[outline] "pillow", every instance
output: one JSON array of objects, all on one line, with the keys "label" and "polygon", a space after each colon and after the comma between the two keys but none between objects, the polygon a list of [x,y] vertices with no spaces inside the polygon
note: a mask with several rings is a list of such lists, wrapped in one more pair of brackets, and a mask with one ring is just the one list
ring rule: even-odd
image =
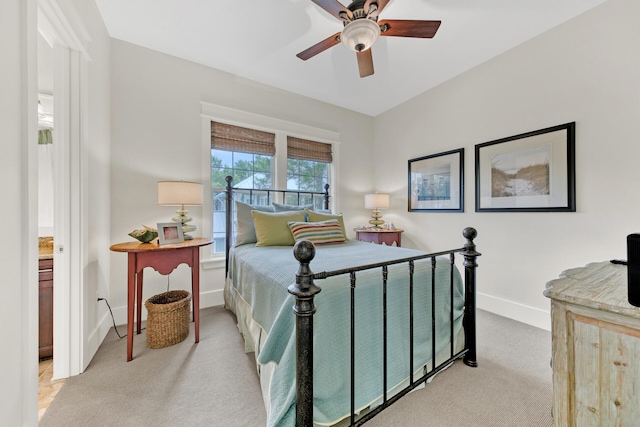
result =
[{"label": "pillow", "polygon": [[341,214],[328,214],[316,212],[309,209],[305,209],[305,213],[307,214],[307,221],[311,222],[315,222],[324,221],[330,219],[334,219],[338,220],[343,234],[345,236],[345,240],[348,240],[347,235],[345,229],[343,217]]},{"label": "pillow", "polygon": [[288,225],[289,222],[305,222],[305,213],[302,211],[279,212],[271,213],[254,210],[251,213],[253,217],[257,241],[256,246],[292,246],[295,242]]},{"label": "pillow", "polygon": [[323,244],[342,243],[346,241],[346,239],[339,222],[336,218],[319,222],[289,222],[288,225],[295,241],[308,240],[317,245]]},{"label": "pillow", "polygon": [[290,211],[296,211],[308,209],[312,209],[313,208],[313,204],[305,205],[292,205],[276,203],[272,203],[275,212]]},{"label": "pillow", "polygon": [[236,240],[234,246],[238,246],[251,243],[256,243],[257,241],[253,218],[251,214],[252,209],[264,212],[274,212],[274,208],[271,206],[265,206],[251,205],[237,201],[235,202],[236,210]]}]

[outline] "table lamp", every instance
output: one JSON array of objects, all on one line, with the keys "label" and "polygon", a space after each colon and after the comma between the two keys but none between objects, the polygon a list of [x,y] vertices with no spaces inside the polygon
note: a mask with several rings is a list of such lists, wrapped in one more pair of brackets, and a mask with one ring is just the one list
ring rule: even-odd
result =
[{"label": "table lamp", "polygon": [[390,200],[388,194],[382,194],[377,193],[373,194],[365,194],[365,209],[373,209],[372,216],[373,219],[368,221],[376,228],[380,230],[382,224],[385,222],[379,218],[381,218],[380,209],[388,209],[390,205]]},{"label": "table lamp", "polygon": [[188,216],[188,212],[184,206],[198,206],[202,205],[203,199],[203,191],[202,184],[194,182],[180,181],[158,181],[158,204],[162,206],[181,206],[176,212],[177,214],[171,221],[181,223],[185,240],[193,239],[193,236],[186,234],[194,231],[198,228],[194,225],[186,224],[193,219]]}]

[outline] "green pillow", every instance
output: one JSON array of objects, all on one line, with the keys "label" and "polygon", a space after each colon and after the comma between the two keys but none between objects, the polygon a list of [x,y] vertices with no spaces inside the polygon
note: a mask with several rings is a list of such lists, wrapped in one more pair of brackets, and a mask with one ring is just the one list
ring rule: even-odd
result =
[{"label": "green pillow", "polygon": [[336,219],[339,223],[346,240],[348,240],[344,224],[343,216],[340,214],[327,214],[314,211],[305,208],[305,212],[307,215],[307,222],[318,222],[327,220],[332,219]]},{"label": "green pillow", "polygon": [[253,210],[257,210],[265,212],[274,212],[274,208],[271,206],[264,206],[252,205],[237,201],[235,201],[236,213],[236,238],[234,246],[238,246],[257,242],[256,231],[255,233],[254,222],[251,212]]},{"label": "green pillow", "polygon": [[305,213],[302,211],[293,211],[270,213],[253,210],[251,213],[253,217],[257,241],[256,246],[293,246],[295,242],[288,224],[290,222],[305,222]]}]

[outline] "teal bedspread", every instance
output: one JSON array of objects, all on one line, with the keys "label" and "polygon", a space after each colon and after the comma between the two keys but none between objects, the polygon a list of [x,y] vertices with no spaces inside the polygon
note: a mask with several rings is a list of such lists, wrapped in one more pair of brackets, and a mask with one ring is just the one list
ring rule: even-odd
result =
[{"label": "teal bedspread", "polygon": [[[277,363],[270,387],[271,405],[267,426],[293,426],[295,422],[295,316],[292,311],[295,299],[286,290],[295,280],[298,264],[293,255],[292,247],[257,247],[251,244],[234,248],[230,254],[229,277],[240,296],[250,305],[253,317],[268,334],[257,359],[259,364]],[[350,415],[350,296],[349,275],[343,275],[315,281],[323,290],[314,298],[317,311],[314,317],[314,423],[321,425],[331,425]],[[432,352],[431,339],[431,260],[416,262],[414,285],[414,363],[409,367],[409,308],[408,266],[404,264],[389,267],[387,295],[388,311],[388,388],[393,388],[407,378],[411,368],[415,372],[430,361]],[[366,408],[382,396],[383,325],[382,320],[382,271],[376,270],[357,273],[356,296],[356,410]],[[318,246],[310,266],[314,273],[329,271],[424,254],[415,250],[377,245],[355,241],[342,244]],[[448,258],[438,259],[436,273],[436,352],[447,351],[450,341],[450,264]],[[458,270],[454,268],[454,335],[461,329],[463,310],[463,285]]]}]

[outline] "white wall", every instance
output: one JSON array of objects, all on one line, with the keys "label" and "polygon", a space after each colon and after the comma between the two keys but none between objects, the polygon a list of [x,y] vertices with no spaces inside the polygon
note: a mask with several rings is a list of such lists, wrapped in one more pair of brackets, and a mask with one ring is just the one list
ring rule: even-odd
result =
[{"label": "white wall", "polygon": [[[175,207],[161,207],[157,205],[157,180],[183,180],[202,181],[202,165],[207,163],[210,155],[202,141],[201,102],[205,102],[340,133],[337,192],[340,196],[336,207],[345,212],[362,210],[362,194],[372,189],[372,172],[371,165],[372,118],[264,85],[118,40],[113,40],[111,64],[112,136],[111,159],[111,244],[131,240],[127,233],[143,224],[155,226],[156,222],[167,222],[175,213]],[[111,276],[110,301],[118,324],[126,323],[126,254],[114,252],[111,256]],[[201,271],[201,307],[221,304],[224,272],[223,268]],[[166,290],[168,279],[147,268],[145,272],[143,299]],[[182,264],[170,277],[171,289],[190,287],[189,269]],[[189,207],[194,222],[199,228],[193,235],[201,236],[204,221],[201,207]],[[352,227],[362,222],[362,218],[347,218],[348,227]]]},{"label": "white wall", "polygon": [[[403,244],[438,251],[462,242],[459,232],[468,225],[478,229],[477,246],[482,255],[478,260],[478,307],[549,329],[549,302],[542,294],[547,281],[555,278],[564,270],[591,262],[626,257],[626,235],[639,230],[640,192],[637,187],[640,125],[640,56],[636,53],[640,42],[640,28],[637,24],[640,3],[634,0],[610,0],[604,4],[375,118],[375,160],[388,164],[375,175],[378,189],[391,192],[393,209],[384,215],[404,229]],[[576,167],[577,213],[475,213],[474,145],[571,121],[576,121]],[[465,214],[407,212],[407,159],[465,147]]]},{"label": "white wall", "polygon": [[0,418],[3,424],[16,426],[37,424],[37,202],[37,76],[35,66],[37,59],[36,0],[5,0],[0,15],[0,56],[3,62],[0,72],[0,139],[2,146],[0,177],[3,184],[0,194],[5,209],[11,207],[13,213],[3,233],[4,244],[0,246],[0,268],[2,272],[0,307],[0,321],[4,326],[0,332],[2,347],[0,354]]},{"label": "white wall", "polygon": [[[0,172],[3,182],[14,183],[2,187],[2,202],[13,209],[11,223],[4,233],[5,243],[0,249],[0,264],[2,272],[2,297],[0,301],[0,321],[6,325],[0,334],[3,349],[0,353],[0,415],[3,425],[22,426],[37,425],[38,330],[37,173],[37,145],[38,41],[37,0],[7,0],[2,3],[0,18],[0,54],[4,60],[0,71],[0,83],[2,95],[0,99],[0,137],[3,149]],[[83,240],[87,245],[81,268],[81,284],[84,295],[95,294],[98,287],[106,288],[108,268],[109,191],[109,151],[109,96],[108,37],[94,3],[74,0],[78,15],[65,15],[72,23],[77,17],[88,26],[92,44],[86,48],[92,60],[84,70],[87,91],[81,95],[82,105],[76,105],[87,118],[81,139],[87,143],[83,153],[73,152],[72,157],[85,159],[81,167],[88,172],[83,178],[83,191],[90,195],[87,203],[91,205],[82,220]],[[97,329],[96,302],[83,301],[84,323],[77,327],[81,330],[87,364],[104,335],[94,340],[95,346],[91,348],[91,336]],[[74,3],[69,0],[59,0],[63,13],[70,11]]]}]

